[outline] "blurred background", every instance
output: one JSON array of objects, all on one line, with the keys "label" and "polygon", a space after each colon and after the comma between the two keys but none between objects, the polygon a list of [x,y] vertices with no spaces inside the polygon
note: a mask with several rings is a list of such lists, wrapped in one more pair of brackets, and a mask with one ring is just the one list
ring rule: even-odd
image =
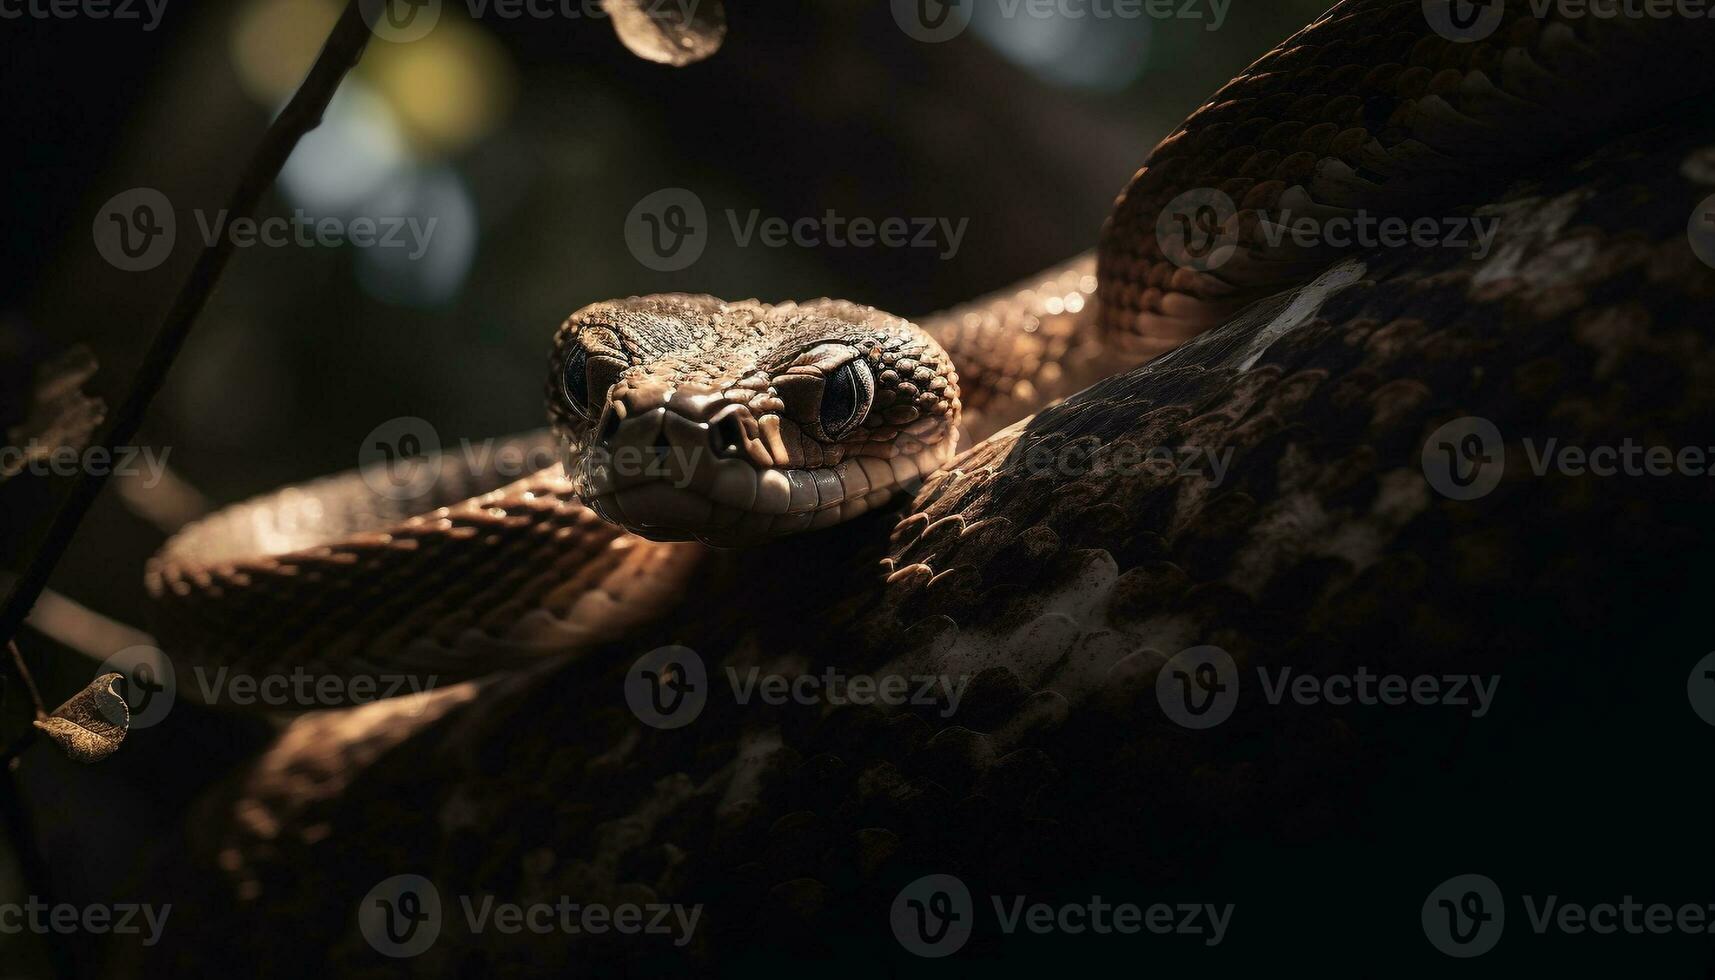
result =
[{"label": "blurred background", "polygon": [[[375,39],[317,130],[300,144],[257,217],[402,218],[432,229],[419,249],[323,244],[240,247],[138,439],[167,462],[172,479],[148,489],[135,479],[111,483],[53,578],[53,610],[75,622],[81,608],[147,631],[143,564],[172,528],[204,508],[356,465],[362,437],[391,418],[420,416],[449,444],[538,427],[548,340],[566,314],[591,301],[636,293],[690,291],[775,300],[836,295],[913,316],[991,291],[1091,247],[1112,199],[1152,146],[1228,78],[1327,5],[1319,0],[1238,0],[1218,18],[1207,2],[1196,19],[1067,17],[1093,6],[1072,2],[1049,16],[1005,16],[1000,0],[977,0],[969,29],[940,44],[914,39],[882,1],[729,2],[725,45],[711,60],[676,70],[627,52],[591,0],[537,4],[554,15],[505,17],[503,5],[447,0],[432,32],[407,44]],[[116,405],[260,133],[296,87],[341,9],[337,0],[248,0],[196,5],[168,0],[156,25],[141,2],[139,20],[23,16],[0,20],[0,131],[10,149],[0,345],[19,364],[85,342],[101,367],[88,389]],[[22,757],[6,807],[12,832],[0,845],[0,903],[31,893],[69,902],[124,901],[148,843],[182,818],[199,792],[257,751],[273,730],[265,720],[202,710],[182,701],[161,725],[136,732],[112,761],[80,768],[40,743]],[[741,244],[726,216],[819,220],[829,210],[844,218],[968,221],[958,249]],[[675,272],[651,269],[627,247],[626,220],[641,200],[666,188],[685,188],[707,207],[711,228],[699,260]],[[141,272],[118,269],[95,246],[106,201],[138,187],[165,194],[176,218],[177,240],[161,265]],[[70,480],[27,475],[1,484],[3,569],[16,571],[32,550]],[[0,978],[88,973],[94,963],[76,941],[0,935]],[[93,664],[29,630],[20,638],[50,707],[88,683]],[[27,380],[13,372],[0,411],[13,424]],[[138,637],[111,628],[91,640],[97,651]],[[7,692],[8,732],[28,712]]]}]

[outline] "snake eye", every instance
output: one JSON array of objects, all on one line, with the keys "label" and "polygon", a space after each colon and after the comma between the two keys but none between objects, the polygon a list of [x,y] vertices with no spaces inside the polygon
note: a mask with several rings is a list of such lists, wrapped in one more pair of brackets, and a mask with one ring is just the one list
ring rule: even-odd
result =
[{"label": "snake eye", "polygon": [[588,353],[582,345],[574,341],[564,363],[561,385],[566,405],[586,421],[593,420],[593,415],[589,404]]},{"label": "snake eye", "polygon": [[840,440],[863,422],[869,410],[874,394],[874,381],[867,363],[861,357],[845,363],[827,377],[818,416],[819,424],[824,434],[831,440]]}]

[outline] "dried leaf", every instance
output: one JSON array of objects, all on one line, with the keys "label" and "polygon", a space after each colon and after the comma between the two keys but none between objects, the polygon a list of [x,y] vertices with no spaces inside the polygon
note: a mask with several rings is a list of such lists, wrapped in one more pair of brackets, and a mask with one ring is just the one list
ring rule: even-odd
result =
[{"label": "dried leaf", "polygon": [[680,67],[704,60],[718,51],[725,37],[726,21],[722,0],[603,0],[604,6],[622,43],[637,56],[650,61]]},{"label": "dried leaf", "polygon": [[116,686],[124,679],[118,672],[100,675],[83,690],[46,717],[36,720],[34,724],[61,747],[71,759],[88,764],[101,761],[117,750],[126,736],[129,724],[129,707]]},{"label": "dried leaf", "polygon": [[24,421],[7,430],[8,443],[23,450],[23,454],[7,454],[5,463],[0,463],[0,481],[10,478],[31,464],[43,460],[63,446],[82,451],[105,416],[105,404],[83,393],[82,387],[97,371],[96,359],[85,345],[75,345],[51,361],[38,366],[30,408]]}]

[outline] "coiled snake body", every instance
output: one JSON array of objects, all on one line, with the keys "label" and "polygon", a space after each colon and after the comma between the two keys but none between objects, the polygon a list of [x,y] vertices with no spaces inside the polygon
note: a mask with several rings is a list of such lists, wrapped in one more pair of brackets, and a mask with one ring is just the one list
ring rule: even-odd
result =
[{"label": "coiled snake body", "polygon": [[[1705,490],[1667,482],[1608,487],[1508,478],[1477,501],[1437,498],[1423,475],[1425,437],[1460,414],[1619,442],[1624,433],[1690,443],[1715,415],[1714,277],[1686,245],[1686,220],[1715,185],[1705,21],[1546,15],[1508,4],[1489,39],[1463,44],[1435,32],[1420,0],[1345,0],[1234,79],[1153,152],[1119,198],[1094,255],[918,324],[842,301],[771,305],[669,295],[585,307],[556,336],[549,410],[569,466],[412,518],[421,501],[380,504],[351,476],[243,504],[182,532],[150,566],[168,652],[226,662],[311,662],[345,670],[417,668],[449,679],[581,650],[545,673],[437,691],[417,725],[388,703],[304,719],[238,788],[217,864],[243,898],[278,909],[343,908],[400,866],[372,845],[400,833],[445,889],[705,900],[720,906],[692,954],[746,948],[762,930],[885,903],[919,871],[945,869],[1017,890],[1129,871],[1170,878],[1216,829],[1339,824],[1322,800],[1385,763],[1400,731],[1369,719],[1270,715],[1244,701],[1217,739],[1191,740],[1150,706],[1164,653],[1212,642],[1246,665],[1362,662],[1365,650],[1403,673],[1490,664],[1497,649],[1524,680],[1550,678],[1554,646],[1600,630],[1598,595],[1650,609],[1669,564],[1658,549],[1714,540]],[[715,665],[973,676],[958,715],[799,706],[764,712],[715,699],[685,731],[641,729],[614,694],[639,645],[694,645]],[[1494,251],[1335,247],[1273,236],[1268,216],[1470,216],[1475,205],[1501,225]],[[1220,482],[1202,472],[1061,465],[1072,446],[1093,444],[1097,464],[1125,450],[1232,450]],[[369,962],[344,914],[324,913],[334,962]],[[504,949],[469,940],[491,963],[532,964],[530,943]],[[435,493],[483,489],[450,464]],[[278,530],[294,506],[317,515],[297,537]],[[1522,622],[1510,589],[1555,612]],[[1186,238],[1201,229],[1226,248],[1219,262]],[[283,955],[279,940],[251,937],[251,951]],[[662,466],[624,472],[621,451]]]}]

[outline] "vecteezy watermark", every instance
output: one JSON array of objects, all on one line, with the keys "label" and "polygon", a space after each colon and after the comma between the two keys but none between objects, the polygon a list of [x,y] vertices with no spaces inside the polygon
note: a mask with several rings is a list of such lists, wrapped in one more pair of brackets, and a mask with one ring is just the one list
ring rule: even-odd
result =
[{"label": "vecteezy watermark", "polygon": [[[561,462],[559,447],[552,441],[486,440],[459,439],[455,456],[444,453],[439,433],[431,423],[414,415],[388,419],[369,432],[359,443],[358,470],[367,487],[376,495],[395,500],[412,500],[426,495],[447,472],[450,465],[468,474],[506,481],[517,480]],[[624,468],[631,462],[632,453],[615,453],[616,458],[622,456],[621,475],[665,475],[667,471],[659,468],[659,456],[638,451],[635,468]],[[292,515],[283,513],[277,518],[289,527]]]},{"label": "vecteezy watermark", "polygon": [[1238,668],[1232,657],[1219,647],[1204,645],[1181,651],[1159,670],[1156,682],[1157,701],[1168,717],[1183,727],[1195,730],[1215,727],[1228,719],[1235,709],[1239,693]]},{"label": "vecteezy watermark", "polygon": [[100,255],[110,264],[122,271],[148,271],[161,265],[171,253],[176,237],[177,223],[176,214],[168,198],[156,189],[144,187],[129,190],[113,196],[98,210],[92,225],[93,240]]},{"label": "vecteezy watermark", "polygon": [[[439,217],[396,216],[312,217],[300,208],[288,215],[259,218],[232,215],[225,209],[214,212],[196,208],[192,213],[203,244],[210,247],[225,238],[234,248],[337,247],[348,244],[360,248],[393,248],[407,250],[408,260],[417,261],[426,254]],[[171,253],[177,239],[178,219],[169,198],[154,188],[135,188],[111,197],[98,211],[92,229],[94,244],[105,261],[123,271],[148,271],[161,265]]]},{"label": "vecteezy watermark", "polygon": [[912,39],[928,43],[940,43],[957,37],[968,28],[980,5],[986,5],[986,10],[1006,20],[1025,18],[1040,20],[1059,19],[1073,21],[1091,20],[1114,21],[1148,19],[1160,21],[1172,20],[1203,21],[1205,31],[1215,31],[1224,26],[1233,0],[892,0],[891,8],[896,24]]},{"label": "vecteezy watermark", "polygon": [[[1173,199],[1156,218],[1156,238],[1163,255],[1176,265],[1196,271],[1212,271],[1228,263],[1247,240],[1278,250],[1287,241],[1300,248],[1366,249],[1447,248],[1466,252],[1478,260],[1488,256],[1500,229],[1500,217],[1483,215],[1409,218],[1373,214],[1363,209],[1328,215],[1300,214],[1288,209],[1275,213],[1259,210],[1240,214],[1231,196],[1214,188],[1194,188]],[[1246,234],[1240,226],[1254,222],[1256,235]]]},{"label": "vecteezy watermark", "polygon": [[1422,449],[1422,469],[1432,488],[1452,500],[1470,500],[1482,497],[1493,491],[1504,475],[1506,452],[1498,427],[1486,418],[1466,416],[1446,422],[1431,433]]},{"label": "vecteezy watermark", "polygon": [[26,472],[39,476],[71,476],[82,474],[128,478],[142,478],[142,488],[154,489],[164,478],[171,447],[162,448],[158,455],[152,447],[116,447],[92,446],[81,449],[65,445],[54,446],[32,441],[22,446],[0,446],[0,473],[8,476]]},{"label": "vecteezy watermark", "polygon": [[937,958],[953,955],[966,944],[974,927],[975,907],[969,890],[960,879],[951,875],[938,874],[921,877],[904,887],[896,897],[890,908],[890,923],[895,936],[906,950],[922,957]]},{"label": "vecteezy watermark", "polygon": [[[1027,895],[992,895],[987,898],[1002,933],[1130,935],[1147,934],[1197,937],[1208,948],[1222,944],[1232,921],[1235,904],[1110,902],[1096,894],[1086,901],[1057,903],[1031,902]],[[890,923],[897,940],[909,952],[929,959],[953,955],[968,942],[978,911],[967,886],[955,876],[935,873],[915,880],[901,889],[890,908]]]},{"label": "vecteezy watermark", "polygon": [[1687,694],[1694,712],[1707,724],[1715,726],[1715,651],[1700,659],[1693,668],[1687,680]]},{"label": "vecteezy watermark", "polygon": [[[1626,478],[1659,477],[1715,477],[1715,446],[1683,446],[1647,445],[1628,437],[1617,443],[1582,444],[1563,441],[1557,437],[1537,438],[1526,436],[1520,440],[1530,472],[1540,478],[1554,472],[1567,477]],[[1498,485],[1505,470],[1508,453],[1500,431],[1490,419],[1466,415],[1443,424],[1431,433],[1422,449],[1422,469],[1432,488],[1452,500],[1471,500],[1487,495]]]},{"label": "vecteezy watermark", "polygon": [[[955,715],[970,681],[969,676],[933,674],[849,674],[830,667],[818,673],[772,673],[756,667],[742,669],[728,665],[724,670],[728,691],[738,705],[849,705],[933,708],[943,719]],[[672,730],[689,724],[701,714],[710,696],[707,666],[699,655],[689,647],[671,646],[652,650],[640,657],[627,673],[623,688],[627,703],[637,718],[652,727]]]},{"label": "vecteezy watermark", "polygon": [[[1266,703],[1274,707],[1288,702],[1302,706],[1437,706],[1466,709],[1472,718],[1484,718],[1493,706],[1500,679],[1498,675],[1453,674],[1413,675],[1379,672],[1360,665],[1356,670],[1315,674],[1296,672],[1292,667],[1257,667],[1257,677]],[[1203,645],[1184,650],[1164,664],[1156,678],[1156,696],[1165,715],[1182,727],[1197,730],[1212,728],[1231,718],[1241,692],[1240,672],[1233,658],[1219,647]]]},{"label": "vecteezy watermark", "polygon": [[[478,936],[490,932],[501,935],[600,935],[609,934],[661,936],[680,948],[692,940],[704,906],[666,903],[581,903],[563,895],[553,902],[511,903],[498,901],[493,895],[460,895],[457,901],[467,933]],[[374,950],[392,958],[407,958],[420,955],[433,946],[446,926],[443,901],[434,883],[421,875],[405,874],[385,879],[369,891],[360,903],[357,914],[360,931]]]},{"label": "vecteezy watermark", "polygon": [[1505,925],[1505,908],[1498,886],[1484,875],[1465,874],[1448,879],[1432,890],[1421,908],[1421,922],[1427,938],[1439,951],[1456,958],[1470,958],[1487,952],[1498,943]]},{"label": "vecteezy watermark", "polygon": [[1066,440],[1054,445],[1037,441],[1024,450],[1022,462],[1026,471],[1033,474],[1047,473],[1069,478],[1091,475],[1101,477],[1128,478],[1150,475],[1165,479],[1200,477],[1212,487],[1222,486],[1234,454],[1233,447],[1169,446],[1146,447],[1131,441],[1105,442],[1095,435]]},{"label": "vecteezy watermark", "polygon": [[634,715],[652,727],[669,730],[683,727],[696,720],[705,708],[708,698],[708,680],[706,667],[695,651],[683,646],[667,646],[650,651],[638,659],[627,673],[624,683],[624,696]]},{"label": "vecteezy watermark", "polygon": [[830,667],[817,674],[786,675],[766,673],[755,667],[742,671],[730,666],[724,669],[736,700],[742,706],[754,701],[777,706],[791,703],[804,705],[821,704],[901,707],[910,705],[936,708],[943,719],[955,715],[970,679],[967,675],[849,675]]},{"label": "vecteezy watermark", "polygon": [[[471,20],[490,19],[509,21],[561,19],[565,20],[600,19],[609,16],[603,0],[360,0],[360,10],[374,35],[392,43],[406,43],[420,39],[430,33],[439,22],[444,6],[462,5]],[[693,21],[702,0],[650,0],[641,7],[652,16],[670,12],[684,24]]]},{"label": "vecteezy watermark", "polygon": [[[958,255],[970,218],[844,216],[830,208],[821,215],[790,218],[763,215],[759,210],[725,209],[725,223],[736,247],[797,248],[893,248],[932,249],[941,260],[950,260]],[[707,208],[699,196],[685,188],[668,188],[648,194],[629,212],[624,229],[626,244],[638,262],[655,271],[670,272],[687,268],[701,257],[716,225],[709,220]]]},{"label": "vecteezy watermark", "polygon": [[406,416],[387,420],[372,430],[359,442],[358,469],[366,486],[379,497],[395,500],[417,499],[428,493],[443,474],[439,434],[433,425],[420,417]]},{"label": "vecteezy watermark", "polygon": [[375,674],[357,675],[316,674],[297,666],[289,672],[252,674],[221,667],[211,671],[198,664],[192,671],[204,704],[225,704],[243,708],[266,708],[288,710],[346,707],[433,690],[439,679],[438,675]]},{"label": "vecteezy watermark", "polygon": [[[1555,933],[1567,936],[1626,934],[1630,935],[1715,934],[1715,903],[1642,902],[1629,895],[1590,902],[1569,900],[1558,894],[1519,896],[1532,935]],[[1503,935],[1506,919],[1505,899],[1494,881],[1480,874],[1462,874],[1449,879],[1431,891],[1422,908],[1422,922],[1427,938],[1439,951],[1456,958],[1477,957],[1493,949]]]},{"label": "vecteezy watermark", "polygon": [[[1643,20],[1702,19],[1715,17],[1715,4],[1710,0],[1525,0],[1520,9],[1527,9],[1539,22],[1551,17],[1561,20]],[[1494,34],[1501,24],[1508,0],[1423,0],[1424,15],[1433,30],[1448,40],[1463,43],[1485,40]]]},{"label": "vecteezy watermark", "polygon": [[0,0],[0,20],[89,20],[142,21],[142,31],[151,32],[160,24],[168,0]]},{"label": "vecteezy watermark", "polygon": [[1443,38],[1459,43],[1470,43],[1482,40],[1494,34],[1504,16],[1506,0],[1423,0],[1423,12],[1430,27]]},{"label": "vecteezy watermark", "polygon": [[[190,671],[202,703],[250,709],[299,710],[348,707],[386,699],[424,693],[435,688],[438,675],[382,674],[317,674],[299,666],[287,671],[255,674],[222,666],[212,670],[198,664]],[[120,690],[129,709],[129,718],[109,718],[115,725],[128,723],[131,730],[157,726],[172,709],[180,689],[179,675],[171,658],[154,646],[136,645],[117,652],[102,662],[95,676],[118,672],[122,678]]]},{"label": "vecteezy watermark", "polygon": [[1688,223],[1687,234],[1693,253],[1706,265],[1715,267],[1715,194],[1703,199],[1694,211]]},{"label": "vecteezy watermark", "polygon": [[48,903],[33,895],[21,903],[0,903],[0,934],[16,935],[28,932],[37,935],[97,935],[142,936],[142,946],[153,947],[159,942],[172,910],[172,904],[125,903],[80,905]]}]

